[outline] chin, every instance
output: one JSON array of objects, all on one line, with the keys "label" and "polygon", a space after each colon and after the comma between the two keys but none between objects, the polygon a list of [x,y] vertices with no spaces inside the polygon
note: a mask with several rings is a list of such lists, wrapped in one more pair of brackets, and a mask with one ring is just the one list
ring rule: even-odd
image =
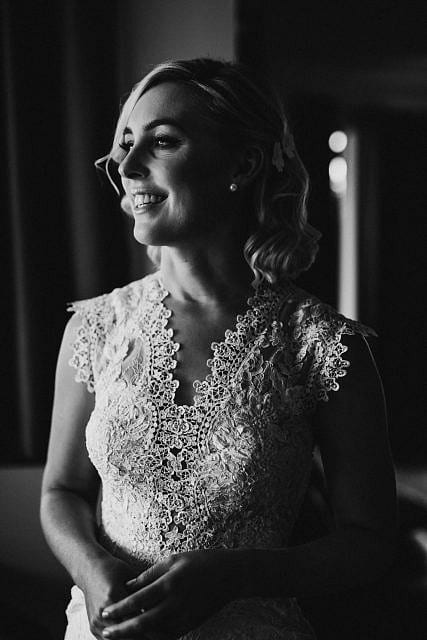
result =
[{"label": "chin", "polygon": [[186,244],[190,240],[195,237],[194,231],[191,227],[169,224],[164,221],[151,221],[148,225],[142,219],[141,221],[135,220],[133,235],[137,242],[143,245],[154,246],[165,246],[176,247],[182,244]]},{"label": "chin", "polygon": [[158,229],[150,229],[144,228],[136,222],[134,226],[133,233],[135,240],[139,243],[143,245],[150,246],[161,246],[168,243],[168,240],[170,240],[170,234],[167,234],[167,236]]},{"label": "chin", "polygon": [[149,234],[143,233],[138,230],[134,228],[134,230],[133,234],[136,241],[140,244],[148,246],[152,244],[152,242],[150,238],[149,239]]}]

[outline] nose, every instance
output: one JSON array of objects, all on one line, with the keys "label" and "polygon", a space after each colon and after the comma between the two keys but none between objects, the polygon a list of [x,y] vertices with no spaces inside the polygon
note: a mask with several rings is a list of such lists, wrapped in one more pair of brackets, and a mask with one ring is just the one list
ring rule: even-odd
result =
[{"label": "nose", "polygon": [[118,169],[119,175],[123,178],[130,178],[128,179],[143,177],[147,177],[149,171],[147,167],[144,163],[140,154],[137,153],[134,147],[133,147],[119,165]]}]

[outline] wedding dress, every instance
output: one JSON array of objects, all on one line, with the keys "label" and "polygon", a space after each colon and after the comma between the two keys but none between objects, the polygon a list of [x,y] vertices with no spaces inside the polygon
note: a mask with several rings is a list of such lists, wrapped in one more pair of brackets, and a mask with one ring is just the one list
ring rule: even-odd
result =
[{"label": "wedding dress", "polygon": [[[156,273],[104,295],[71,304],[71,310],[78,314],[81,322],[70,363],[76,370],[76,380],[86,384],[90,392],[96,391],[96,404],[86,428],[87,450],[102,482],[102,504],[99,540],[112,554],[136,565],[141,571],[170,554],[191,550],[240,547],[274,548],[286,546],[309,481],[314,439],[312,419],[318,401],[327,401],[329,392],[339,390],[339,378],[345,375],[349,362],[342,357],[348,348],[340,342],[343,334],[371,335],[374,331],[345,317],[291,283],[259,286],[233,328],[226,331],[222,342],[212,344],[212,358],[207,362],[210,372],[204,380],[194,382],[194,399],[191,405],[178,405],[174,399],[179,382],[174,377],[178,345],[168,324],[171,313],[163,302],[168,293]],[[197,629],[185,635],[185,640],[305,640],[315,636],[293,598],[250,598],[232,601]],[[67,611],[68,625],[65,640],[91,640],[82,591],[75,585]]]}]

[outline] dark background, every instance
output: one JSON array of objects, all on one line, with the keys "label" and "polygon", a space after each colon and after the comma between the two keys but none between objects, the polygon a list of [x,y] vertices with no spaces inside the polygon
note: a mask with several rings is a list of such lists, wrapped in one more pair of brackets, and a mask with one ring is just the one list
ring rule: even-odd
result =
[{"label": "dark background", "polygon": [[[58,595],[58,608],[44,625],[60,638],[65,578],[44,547],[35,513],[49,430],[55,363],[69,301],[97,295],[142,276],[150,267],[107,181],[96,174],[92,161],[108,152],[121,97],[155,63],[169,57],[193,57],[206,54],[243,61],[269,77],[286,102],[297,145],[311,177],[310,221],[324,233],[316,266],[298,282],[332,304],[337,305],[337,212],[328,182],[329,136],[333,130],[352,127],[360,137],[359,319],[377,330],[379,337],[374,346],[387,393],[392,447],[397,469],[405,531],[426,531],[427,441],[425,426],[426,299],[427,107],[427,5],[399,1],[345,2],[230,0],[198,2],[194,0],[53,1],[18,2],[2,0],[1,134],[4,160],[0,183],[2,208],[1,253],[4,272],[2,320],[4,380],[1,386],[2,427],[0,431],[0,489],[4,523],[0,562],[10,569],[7,580],[26,587],[32,599],[35,583]],[[416,625],[405,621],[393,637],[417,637]],[[427,537],[413,564],[418,569],[427,556]],[[30,609],[29,618],[43,619]]]},{"label": "dark background", "polygon": [[262,2],[251,0],[240,3],[238,15],[238,58],[267,74],[286,100],[298,144],[312,180],[311,222],[323,232],[321,250],[315,268],[299,282],[333,304],[337,304],[336,289],[337,264],[336,221],[328,183],[328,162],[331,156],[327,143],[329,134],[336,129],[351,127],[357,131],[361,139],[360,178],[360,230],[359,319],[376,328],[381,340],[374,346],[387,392],[393,453],[398,466],[426,466],[427,455],[424,411],[426,339],[422,335],[426,317],[427,165],[426,149],[427,121],[427,4],[398,1],[347,2]]}]

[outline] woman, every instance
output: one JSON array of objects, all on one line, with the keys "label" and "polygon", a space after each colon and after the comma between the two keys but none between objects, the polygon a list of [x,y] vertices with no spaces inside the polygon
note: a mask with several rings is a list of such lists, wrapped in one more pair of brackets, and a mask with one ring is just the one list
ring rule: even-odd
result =
[{"label": "woman", "polygon": [[[103,160],[112,182],[117,167],[123,194],[122,207],[134,217],[134,236],[159,264],[157,272],[103,296],[72,304],[75,313],[66,328],[58,362],[51,440],[43,485],[42,522],[50,546],[75,580],[68,614],[67,640],[166,638],[255,640],[314,638],[312,629],[299,610],[294,597],[344,589],[375,579],[391,561],[395,529],[394,475],[387,438],[381,385],[366,339],[373,331],[343,316],[297,287],[292,280],[316,257],[318,234],[306,221],[307,177],[277,99],[248,73],[232,63],[203,59],[161,64],[137,84],[121,111],[111,151]],[[336,529],[321,539],[293,548],[286,545],[307,487],[314,443],[319,443],[335,517]],[[99,528],[95,517],[99,488],[103,487]]]}]

